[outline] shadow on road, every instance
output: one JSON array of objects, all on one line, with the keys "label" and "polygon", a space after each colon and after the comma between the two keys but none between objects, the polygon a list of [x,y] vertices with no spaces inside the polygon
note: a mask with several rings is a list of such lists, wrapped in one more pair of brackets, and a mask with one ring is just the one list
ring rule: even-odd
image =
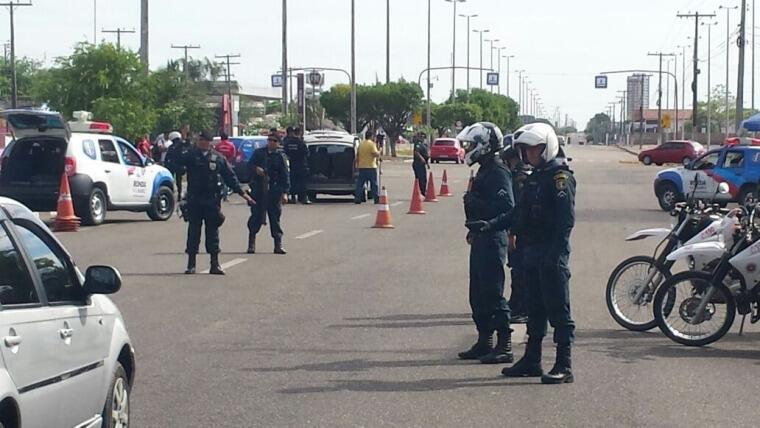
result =
[{"label": "shadow on road", "polygon": [[278,391],[283,394],[303,394],[347,391],[348,392],[418,392],[443,391],[467,388],[492,387],[518,386],[533,385],[537,383],[537,379],[527,380],[507,380],[502,377],[480,377],[482,378],[459,379],[428,379],[412,381],[383,381],[364,379],[366,380],[333,380],[331,386],[323,386],[292,388],[288,388]]},{"label": "shadow on road", "polygon": [[358,324],[344,324],[330,325],[325,328],[330,329],[341,329],[364,328],[392,329],[407,328],[421,328],[438,327],[461,326],[465,326],[472,325],[472,321],[461,321],[452,320],[448,321],[425,321],[403,322],[380,323]]},{"label": "shadow on road", "polygon": [[473,363],[450,358],[444,359],[410,360],[379,361],[364,359],[355,359],[320,363],[306,364],[288,367],[248,368],[241,368],[240,370],[246,372],[260,372],[264,373],[275,372],[307,371],[312,372],[361,372],[378,368],[405,368],[438,367],[470,365]]},{"label": "shadow on road", "polygon": [[344,321],[414,321],[423,320],[446,319],[471,319],[470,314],[458,314],[450,313],[448,314],[406,314],[388,315],[373,317],[365,317],[345,318]]}]

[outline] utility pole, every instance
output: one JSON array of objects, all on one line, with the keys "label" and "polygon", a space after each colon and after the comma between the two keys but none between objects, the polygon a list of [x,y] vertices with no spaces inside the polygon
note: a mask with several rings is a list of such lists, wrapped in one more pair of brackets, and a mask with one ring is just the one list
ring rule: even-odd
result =
[{"label": "utility pole", "polygon": [[[492,71],[494,70],[493,55],[494,46],[494,42],[498,42],[501,40],[497,39],[487,39],[484,41],[490,42],[490,70]],[[491,86],[491,92],[493,92],[493,86]]]},{"label": "utility pole", "polygon": [[506,88],[507,92],[506,94],[509,99],[510,97],[510,81],[511,77],[510,70],[510,59],[516,57],[513,55],[507,55],[503,57],[507,59],[507,71]]},{"label": "utility pole", "polygon": [[645,95],[644,86],[645,74],[639,75],[640,79],[640,84],[641,94],[639,110],[640,114],[640,128],[639,133],[640,135],[639,144],[640,151],[643,147],[643,142],[644,138],[643,136],[644,132],[645,124],[643,109],[643,104]]},{"label": "utility pole", "polygon": [[431,76],[430,72],[431,64],[431,0],[428,0],[428,5],[427,46],[427,114],[427,126],[432,128],[432,120],[431,95],[430,91],[431,79],[430,81]]},{"label": "utility pole", "polygon": [[386,18],[387,18],[386,22],[387,26],[386,37],[386,84],[390,82],[390,0],[386,0]]},{"label": "utility pole", "polygon": [[288,84],[288,68],[287,45],[287,0],[282,0],[282,55],[281,61],[282,79],[282,111],[283,115],[288,115],[289,111]]},{"label": "utility pole", "polygon": [[745,61],[745,56],[746,40],[745,36],[746,32],[746,0],[742,0],[740,28],[737,43],[739,47],[738,75],[737,82],[736,110],[735,121],[735,125],[736,133],[738,134],[742,123],[744,114],[743,110],[744,94]]},{"label": "utility pole", "polygon": [[200,49],[200,45],[176,45],[172,44],[171,47],[173,49],[182,49],[184,52],[184,62],[183,69],[185,73],[187,81],[191,80],[190,79],[189,68],[189,59],[188,50],[193,49]]},{"label": "utility pole", "polygon": [[717,25],[717,22],[713,22],[708,24],[703,22],[702,25],[706,25],[708,28],[708,39],[707,80],[708,93],[707,94],[707,147],[708,151],[710,150],[712,133],[711,100],[711,94],[712,90],[711,83],[711,30],[713,26]]},{"label": "utility pole", "polygon": [[752,54],[751,77],[751,108],[754,113],[755,107],[755,67],[756,63],[755,56],[755,33],[756,29],[755,22],[756,15],[755,10],[755,0],[752,0]]},{"label": "utility pole", "polygon": [[130,29],[117,28],[113,30],[109,30],[103,29],[102,32],[105,33],[117,34],[117,49],[121,51],[121,35],[122,33],[127,34],[131,34],[137,32],[133,29],[129,30]]},{"label": "utility pole", "polygon": [[[688,45],[682,45],[677,47],[682,49],[681,58],[682,56],[682,86],[681,90],[682,92],[681,97],[682,95],[681,102],[681,110],[685,112],[685,86],[686,88],[685,81],[685,49],[691,46]],[[685,137],[685,125],[681,133],[681,138],[684,139]],[[692,119],[693,121],[693,116]]]},{"label": "utility pole", "polygon": [[693,105],[692,120],[692,138],[693,140],[698,126],[698,77],[699,73],[698,60],[698,47],[700,19],[710,18],[714,18],[715,14],[701,14],[697,12],[693,14],[678,14],[677,17],[682,18],[693,18],[695,23],[693,50],[693,75],[692,90],[693,94],[692,101]]},{"label": "utility pole", "polygon": [[505,49],[502,47],[498,47],[497,50],[497,57],[498,65],[497,72],[499,76],[499,82],[497,86],[497,94],[501,95],[501,68],[502,60],[501,62],[502,57],[501,53],[502,49]]},{"label": "utility pole", "polygon": [[662,93],[663,95],[662,86],[662,74],[663,56],[672,56],[675,54],[665,54],[661,52],[655,53],[648,53],[648,56],[659,56],[659,71],[658,76],[659,80],[658,87],[658,99],[657,103],[658,109],[658,144],[662,144],[664,142],[664,138],[662,124]]},{"label": "utility pole", "polygon": [[93,0],[93,45],[97,45],[97,0]]},{"label": "utility pole", "polygon": [[726,72],[725,95],[725,127],[726,125],[725,134],[725,139],[729,137],[730,118],[729,105],[729,84],[730,62],[730,11],[733,10],[738,9],[738,6],[729,7],[722,5],[718,8],[726,10]]},{"label": "utility pole", "polygon": [[353,136],[358,132],[357,127],[357,116],[356,84],[355,41],[355,0],[351,0],[351,89],[352,87],[351,96],[351,132]]},{"label": "utility pole", "polygon": [[140,57],[144,72],[147,73],[149,69],[149,0],[141,0],[141,34]]},{"label": "utility pole", "polygon": [[216,55],[215,58],[219,59],[223,59],[226,61],[224,63],[226,67],[226,77],[227,91],[229,106],[229,118],[230,128],[226,130],[228,131],[229,135],[233,135],[232,128],[232,117],[234,105],[232,96],[231,77],[232,79],[231,66],[234,65],[238,65],[241,63],[235,62],[231,62],[231,59],[235,58],[239,58],[242,56],[239,54],[232,55],[228,54],[226,55]]},{"label": "utility pole", "polygon": [[472,15],[464,14],[459,14],[460,17],[466,18],[467,22],[467,90],[468,98],[469,100],[470,86],[471,88],[470,81],[470,19],[479,16],[476,14],[470,14]]},{"label": "utility pole", "polygon": [[17,7],[32,6],[32,2],[26,3],[20,3],[12,1],[6,3],[0,3],[0,6],[4,6],[9,7],[10,15],[10,55],[11,87],[11,104],[13,109],[17,108],[18,100],[18,95],[17,80],[15,58],[15,33],[14,10]]},{"label": "utility pole", "polygon": [[526,70],[517,70],[518,76],[519,96],[518,109],[518,113],[522,115],[523,107],[523,83],[522,76],[525,71]]},{"label": "utility pole", "polygon": [[452,81],[451,98],[453,99],[456,95],[455,91],[456,65],[456,28],[457,8],[457,4],[466,2],[466,0],[444,0],[447,2],[453,3],[453,39],[452,62]]},{"label": "utility pole", "polygon": [[483,87],[483,41],[484,43],[483,34],[488,32],[489,34],[490,30],[473,30],[473,32],[476,32],[480,34],[480,73],[479,71],[480,77],[480,88],[482,91]]}]

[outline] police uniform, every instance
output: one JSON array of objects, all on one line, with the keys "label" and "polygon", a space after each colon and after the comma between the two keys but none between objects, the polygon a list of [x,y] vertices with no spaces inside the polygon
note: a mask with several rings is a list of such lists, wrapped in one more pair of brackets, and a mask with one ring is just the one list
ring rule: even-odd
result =
[{"label": "police uniform", "polygon": [[[511,292],[509,302],[513,323],[525,322],[528,310],[527,305],[527,280],[525,274],[523,250],[520,245],[508,252],[508,266],[510,267],[511,281]],[[518,205],[528,174],[527,169],[522,162],[519,162],[511,169],[514,200]],[[515,228],[509,232],[519,240]],[[513,213],[519,212],[519,208],[517,205]]]},{"label": "police uniform", "polygon": [[[279,149],[270,152],[266,146],[255,150],[248,164],[251,175],[251,195],[255,202],[251,207],[251,215],[248,221],[249,235],[249,253],[255,252],[255,236],[260,230],[268,215],[271,234],[274,240],[276,253],[285,253],[282,247],[283,231],[280,224],[280,219],[282,211],[282,196],[290,191],[289,173],[285,154]],[[256,167],[263,169],[265,173],[262,177],[256,173]]]},{"label": "police uniform", "polygon": [[290,162],[290,192],[294,202],[296,198],[303,203],[308,203],[307,192],[308,166],[308,149],[304,141],[300,138],[293,136],[288,136],[283,140],[284,151]]},{"label": "police uniform", "polygon": [[424,142],[416,142],[414,145],[414,156],[412,165],[415,177],[418,181],[421,193],[425,197],[427,188],[427,163],[429,159],[429,152],[427,146]]},{"label": "police uniform", "polygon": [[212,267],[218,267],[218,255],[220,251],[219,228],[224,221],[224,217],[221,211],[222,187],[222,181],[237,194],[244,195],[236,176],[229,166],[223,155],[211,149],[205,152],[195,147],[187,151],[183,156],[180,164],[183,170],[187,175],[187,190],[186,203],[188,227],[186,253],[191,256],[192,266],[188,265],[188,273],[194,273],[194,257],[199,251],[202,226],[205,222],[205,248],[212,258]]}]

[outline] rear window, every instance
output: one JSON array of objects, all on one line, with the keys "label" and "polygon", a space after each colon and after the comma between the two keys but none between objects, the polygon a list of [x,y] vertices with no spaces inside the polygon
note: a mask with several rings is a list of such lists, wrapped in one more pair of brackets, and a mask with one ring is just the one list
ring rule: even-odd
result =
[{"label": "rear window", "polygon": [[434,146],[455,146],[455,141],[449,140],[437,140],[434,142]]},{"label": "rear window", "polygon": [[8,120],[14,128],[19,130],[32,129],[64,129],[64,123],[60,116],[52,115],[39,115],[17,114],[10,114]]},{"label": "rear window", "polygon": [[310,153],[323,153],[332,154],[349,152],[353,152],[353,147],[348,145],[340,144],[315,144],[309,146]]}]

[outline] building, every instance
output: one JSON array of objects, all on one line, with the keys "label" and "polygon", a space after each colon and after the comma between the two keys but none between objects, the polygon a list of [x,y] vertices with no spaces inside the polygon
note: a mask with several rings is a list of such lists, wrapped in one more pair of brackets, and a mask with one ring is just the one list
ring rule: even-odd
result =
[{"label": "building", "polygon": [[[644,114],[645,132],[650,132],[654,133],[658,132],[658,120],[659,114],[657,109],[646,109],[642,110]],[[662,109],[662,118],[670,117],[670,122],[669,127],[664,128],[664,132],[669,135],[676,131],[676,111],[672,109]],[[678,134],[683,132],[685,123],[691,122],[693,110],[678,110]],[[637,133],[640,128],[641,117],[640,113],[637,109],[632,116],[631,129]]]},{"label": "building", "polygon": [[635,74],[627,78],[627,119],[631,121],[635,114],[638,114],[640,108],[647,109],[649,108],[649,98],[650,100],[649,84],[650,76],[642,74]]}]

